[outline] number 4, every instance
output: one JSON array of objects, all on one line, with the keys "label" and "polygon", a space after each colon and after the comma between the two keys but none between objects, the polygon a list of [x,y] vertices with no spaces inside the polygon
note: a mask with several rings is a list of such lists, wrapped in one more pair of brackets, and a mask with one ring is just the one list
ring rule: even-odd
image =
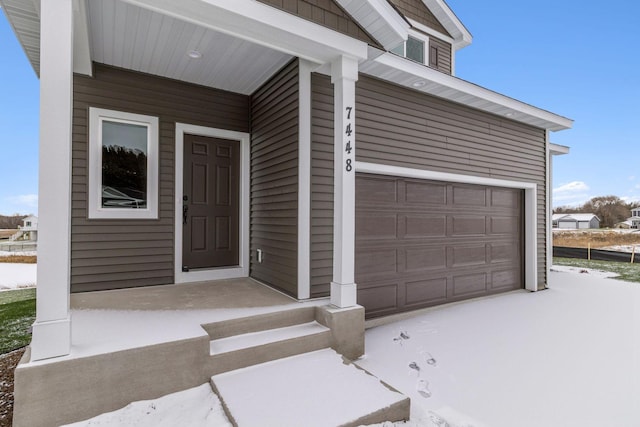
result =
[{"label": "number 4", "polygon": [[349,154],[351,154],[352,148],[350,141],[348,141],[345,147],[345,151]]}]

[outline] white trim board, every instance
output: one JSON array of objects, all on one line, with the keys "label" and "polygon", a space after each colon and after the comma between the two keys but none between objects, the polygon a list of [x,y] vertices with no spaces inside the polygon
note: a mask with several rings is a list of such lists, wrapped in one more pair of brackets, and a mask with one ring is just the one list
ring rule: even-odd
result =
[{"label": "white trim board", "polygon": [[[250,135],[246,133],[179,123],[176,123],[175,144],[175,203],[174,256],[174,269],[175,283],[184,283],[244,277],[248,277],[249,271],[249,233],[250,189],[249,185],[250,175]],[[182,272],[182,246],[183,242],[182,211],[183,185],[184,137],[184,133],[239,141],[240,147],[240,181],[239,185],[240,197],[239,266],[207,269],[200,269],[187,272]]]},{"label": "white trim board", "polygon": [[498,187],[523,189],[525,193],[524,210],[525,224],[524,228],[525,276],[525,289],[534,292],[538,290],[538,283],[537,266],[538,262],[537,249],[537,184],[533,183],[491,178],[432,171],[356,161],[356,172],[421,179],[491,186]]}]

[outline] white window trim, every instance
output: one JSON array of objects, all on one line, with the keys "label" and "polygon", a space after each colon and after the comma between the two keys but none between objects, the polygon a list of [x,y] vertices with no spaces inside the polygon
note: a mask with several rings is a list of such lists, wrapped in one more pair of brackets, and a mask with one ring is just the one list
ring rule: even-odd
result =
[{"label": "white window trim", "polygon": [[499,187],[523,189],[525,193],[524,208],[523,214],[525,218],[524,235],[524,241],[525,261],[524,265],[525,275],[525,289],[531,291],[538,291],[538,280],[537,267],[538,263],[537,248],[537,184],[535,183],[499,179],[441,172],[362,162],[356,161],[356,172],[386,175],[440,181],[492,186]]},{"label": "white window trim", "polygon": [[[206,127],[181,123],[176,123],[175,138],[175,198],[174,259],[174,279],[176,284],[235,278],[248,277],[249,273],[250,254],[249,247],[250,199],[250,134],[246,133]],[[184,133],[226,139],[237,141],[240,147],[240,181],[239,186],[240,196],[239,203],[240,219],[239,242],[239,266],[205,269],[198,269],[187,272],[182,272],[182,258],[183,232],[182,219],[184,167]]]},{"label": "white window trim", "polygon": [[401,55],[395,54],[412,62],[428,66],[429,62],[429,36],[419,32],[410,29],[408,37],[410,37],[423,42],[423,62],[419,62],[410,58],[406,57],[406,46],[408,39],[403,42],[402,45],[403,50]]},{"label": "white window trim", "polygon": [[[158,117],[136,114],[119,111],[90,107],[89,112],[89,180],[88,203],[88,218],[93,219],[158,219],[158,195],[159,147],[159,122]],[[147,127],[147,207],[143,209],[102,208],[101,204],[102,196],[102,130],[101,123],[105,120],[115,122],[139,125]]]}]

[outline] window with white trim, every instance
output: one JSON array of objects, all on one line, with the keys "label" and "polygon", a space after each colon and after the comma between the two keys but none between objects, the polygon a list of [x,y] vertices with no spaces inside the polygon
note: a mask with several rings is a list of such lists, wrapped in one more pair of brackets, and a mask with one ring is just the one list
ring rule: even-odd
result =
[{"label": "window with white trim", "polygon": [[411,36],[408,36],[408,39],[390,51],[391,52],[411,60],[424,64],[426,63],[425,59],[429,52],[425,49],[429,44],[428,38],[423,39]]},{"label": "window with white trim", "polygon": [[157,117],[91,107],[89,111],[89,177],[88,218],[136,219],[158,219],[158,166],[159,158],[158,121]]}]

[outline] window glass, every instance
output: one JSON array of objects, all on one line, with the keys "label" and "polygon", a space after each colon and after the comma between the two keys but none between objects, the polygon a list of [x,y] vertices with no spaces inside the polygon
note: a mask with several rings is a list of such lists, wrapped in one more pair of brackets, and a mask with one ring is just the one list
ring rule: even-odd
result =
[{"label": "window glass", "polygon": [[101,208],[142,209],[147,208],[147,167],[148,145],[148,126],[126,123],[102,120],[102,195]]},{"label": "window glass", "polygon": [[401,56],[404,56],[404,42],[389,51],[391,52]]},{"label": "window glass", "polygon": [[424,42],[420,40],[416,39],[412,37],[409,37],[406,42],[406,57],[415,61],[422,63],[424,63]]}]

